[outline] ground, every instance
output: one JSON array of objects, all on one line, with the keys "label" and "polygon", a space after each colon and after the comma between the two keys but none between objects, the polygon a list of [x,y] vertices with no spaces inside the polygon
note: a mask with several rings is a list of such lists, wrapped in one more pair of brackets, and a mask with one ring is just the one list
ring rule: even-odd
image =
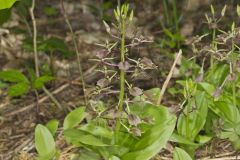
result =
[{"label": "ground", "polygon": [[[44,92],[40,91],[37,105],[34,91],[18,98],[11,98],[6,94],[6,90],[0,90],[0,159],[5,160],[31,160],[36,154],[34,147],[34,131],[36,124],[41,123],[43,124],[54,118],[62,121],[67,112],[78,106],[82,106],[84,102],[81,83],[77,67],[76,57],[62,58],[61,56],[54,56],[55,69],[57,77],[55,81],[47,85],[48,89],[56,98],[65,109],[59,110]],[[103,43],[106,39],[110,38],[106,32],[99,13],[102,13],[104,17],[111,15],[112,9],[106,9],[106,11],[99,11],[95,4],[100,5],[100,2],[92,0],[90,1],[75,1],[65,2],[66,10],[77,38],[78,45],[80,50],[84,73],[84,78],[87,85],[87,92],[90,93],[94,90],[97,81],[103,77],[97,70],[98,64],[93,60],[99,50],[97,43]],[[21,46],[25,45],[23,39],[31,32],[31,19],[28,17],[23,21],[15,9],[13,12],[11,19],[3,25],[4,30],[0,30],[0,70],[13,69],[20,69],[25,72],[26,68],[25,61],[32,59],[32,54]],[[74,47],[71,41],[71,37],[64,19],[61,13],[58,1],[54,0],[38,1],[35,14],[36,18],[38,33],[41,37],[57,37],[64,40],[72,50]],[[169,56],[157,43],[153,42],[139,46],[132,50],[134,57],[147,57],[151,59],[158,68],[152,71],[144,78],[134,80],[134,84],[143,89],[148,89],[154,87],[161,87],[170,68],[173,62],[174,54]],[[162,36],[162,29],[159,23],[163,8],[156,0],[151,0],[143,3],[137,2],[132,3],[135,10],[135,25],[144,37],[156,41]],[[178,1],[178,8],[181,12],[183,17],[180,29],[182,34],[188,39],[203,32],[205,18],[204,13],[209,11],[210,0],[201,1],[195,0],[188,5],[183,1]],[[237,159],[238,152],[234,151],[230,143],[225,140],[217,139],[199,149],[197,155],[201,159],[222,159]],[[75,151],[74,147],[68,146],[62,137],[61,131],[58,131],[57,146],[63,153],[61,159],[68,159],[70,154]],[[174,110],[174,105],[179,104],[179,98],[167,94],[163,100],[163,104]],[[171,159],[172,144],[168,143],[155,159]],[[51,7],[56,9],[57,15],[50,16],[43,12],[46,6]],[[49,59],[49,55],[40,52],[40,59],[41,63]],[[185,56],[192,57],[190,46],[184,44],[186,51]],[[218,1],[216,0],[211,2],[221,9],[225,1]],[[177,75],[171,79],[170,86],[178,79]],[[226,21],[236,18],[229,13]],[[169,49],[168,51],[173,53],[178,49]],[[17,31],[22,29],[24,32]],[[234,5],[232,2],[228,4]]]}]

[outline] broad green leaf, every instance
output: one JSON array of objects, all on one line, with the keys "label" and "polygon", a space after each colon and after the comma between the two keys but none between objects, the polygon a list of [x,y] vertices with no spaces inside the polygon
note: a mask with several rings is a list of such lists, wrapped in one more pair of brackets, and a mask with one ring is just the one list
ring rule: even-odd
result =
[{"label": "broad green leaf", "polygon": [[132,145],[129,152],[125,154],[120,158],[123,160],[146,160],[151,158],[159,152],[165,145],[169,139],[174,129],[176,120],[176,117],[173,116],[169,114],[167,108],[166,108],[162,106],[157,106],[149,104],[142,104],[140,105],[136,105],[132,107],[130,107],[132,111],[139,112],[138,116],[142,117],[151,116],[154,118],[154,125],[149,127],[149,128],[141,137],[136,143]]},{"label": "broad green leaf", "polygon": [[98,138],[92,135],[78,129],[68,129],[64,131],[64,136],[68,138],[71,142],[71,143],[75,143],[78,142],[86,145],[95,146],[109,146],[103,142]]},{"label": "broad green leaf", "polygon": [[52,135],[48,129],[44,126],[40,124],[39,123],[35,129],[35,146],[38,153],[40,159],[50,160],[54,157],[56,152],[55,143]]},{"label": "broad green leaf", "polygon": [[38,78],[33,82],[33,86],[35,89],[39,89],[43,87],[45,83],[46,83],[53,80],[55,78],[51,76],[42,76]]},{"label": "broad green leaf", "polygon": [[85,149],[81,149],[79,152],[79,154],[76,154],[72,155],[70,160],[102,160],[101,156],[97,153],[90,150]]},{"label": "broad green leaf", "polygon": [[175,146],[173,153],[173,160],[192,160],[192,159],[188,154],[187,152],[180,148],[176,147]]},{"label": "broad green leaf", "polygon": [[54,136],[58,128],[59,122],[58,120],[54,119],[52,120],[50,120],[46,125],[46,126],[49,130],[53,136]]},{"label": "broad green leaf", "polygon": [[120,145],[116,145],[107,147],[105,147],[107,151],[108,151],[110,155],[114,155],[118,157],[120,157],[125,154],[129,152],[130,151],[130,147],[129,146],[127,147],[124,146],[124,144]]},{"label": "broad green leaf", "polygon": [[108,159],[111,160],[122,160],[120,158],[115,156],[112,156]]},{"label": "broad green leaf", "polygon": [[170,141],[175,142],[181,144],[183,144],[191,146],[199,146],[199,144],[195,143],[188,139],[174,132],[171,136]]},{"label": "broad green leaf", "polygon": [[155,126],[149,131],[137,142],[132,151],[123,155],[121,159],[124,160],[147,160],[151,158],[159,152],[166,144],[170,137],[172,132],[173,132],[175,124],[175,118],[174,118],[162,125],[157,125]]},{"label": "broad green leaf", "polygon": [[12,97],[17,97],[25,94],[29,91],[30,87],[28,83],[22,82],[20,83],[18,83],[9,87],[8,90],[8,95]]},{"label": "broad green leaf", "polygon": [[3,9],[11,8],[13,5],[17,0],[0,0],[0,10]]},{"label": "broad green leaf", "polygon": [[204,144],[210,141],[212,138],[211,136],[203,135],[197,135],[196,139],[196,143],[197,142],[200,144]]},{"label": "broad green leaf", "polygon": [[212,96],[212,95],[216,89],[216,87],[214,87],[214,86],[210,84],[205,82],[201,82],[200,84],[199,82],[199,86],[204,90],[210,95]]},{"label": "broad green leaf", "polygon": [[234,123],[236,123],[240,122],[240,116],[238,108],[232,104],[224,102],[225,101],[217,101],[212,105],[210,107],[212,110],[214,112],[226,121]]},{"label": "broad green leaf", "polygon": [[206,79],[207,81],[215,86],[219,86],[221,85],[228,74],[229,72],[229,65],[225,64],[214,64],[216,65],[212,65],[214,66],[210,68],[207,72]]},{"label": "broad green leaf", "polygon": [[228,138],[229,140],[230,141],[231,141],[235,149],[238,149],[236,150],[240,149],[240,136],[237,134],[233,132],[221,132],[220,134],[220,138],[223,139],[224,139]]},{"label": "broad green leaf", "polygon": [[150,89],[146,91],[144,91],[144,95],[148,98],[146,99],[152,100],[150,101],[155,103],[157,100],[160,94],[160,88],[153,88],[151,89]]},{"label": "broad green leaf", "polygon": [[80,107],[72,111],[68,114],[64,120],[64,122],[63,126],[64,130],[72,128],[78,125],[85,117],[85,107]]},{"label": "broad green leaf", "polygon": [[113,132],[107,128],[105,128],[101,126],[95,125],[95,124],[90,122],[90,123],[87,124],[80,127],[79,129],[83,131],[87,132],[95,136],[102,137],[110,139],[114,138],[113,137]]},{"label": "broad green leaf", "polygon": [[180,116],[178,121],[177,128],[178,133],[183,136],[192,141],[194,141],[195,138],[203,127],[206,121],[206,117],[208,112],[208,102],[204,92],[197,91],[196,96],[189,101],[183,112]]},{"label": "broad green leaf", "polygon": [[28,80],[20,71],[16,70],[10,70],[6,71],[1,71],[0,74],[0,79],[7,82],[11,82],[15,83],[22,82],[28,83]]}]

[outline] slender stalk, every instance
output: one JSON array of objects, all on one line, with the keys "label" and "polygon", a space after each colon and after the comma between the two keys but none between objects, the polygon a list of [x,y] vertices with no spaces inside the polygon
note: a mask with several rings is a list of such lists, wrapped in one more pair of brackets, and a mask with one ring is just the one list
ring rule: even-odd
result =
[{"label": "slender stalk", "polygon": [[[212,35],[212,45],[214,48],[215,50],[216,48],[216,41],[215,43],[216,35],[216,30],[214,27]],[[210,61],[210,66],[213,67],[214,60],[212,55],[211,54]]]},{"label": "slender stalk", "polygon": [[[122,111],[123,107],[124,92],[125,86],[125,72],[126,71],[122,70],[120,72],[120,88],[119,103],[119,108],[118,108],[120,112]],[[123,21],[122,28],[121,44],[121,62],[124,63],[125,61],[125,25]]]},{"label": "slender stalk", "polygon": [[38,77],[40,76],[39,67],[39,63],[37,51],[37,31],[36,22],[34,14],[35,4],[35,0],[32,0],[32,5],[30,9],[30,13],[32,21],[33,29],[33,42],[34,56],[35,68],[36,76]]},{"label": "slender stalk", "polygon": [[166,79],[167,80],[165,80],[163,85],[159,96],[156,103],[158,105],[162,104],[161,103],[161,101],[166,90],[169,82],[171,78],[176,65],[182,54],[182,50],[180,50],[177,55],[174,62],[168,75]]},{"label": "slender stalk", "polygon": [[43,86],[42,90],[43,88],[43,90],[49,97],[60,110],[64,109],[63,108],[62,106],[58,101],[48,89],[44,86]]},{"label": "slender stalk", "polygon": [[[35,73],[37,78],[40,77],[39,64],[38,54],[37,47],[37,27],[34,13],[35,5],[35,0],[33,0],[32,3],[32,5],[30,9],[30,13],[32,21],[33,29],[33,43],[34,55],[35,69]],[[57,107],[61,109],[63,108],[57,100],[51,93],[51,92],[46,89],[44,85],[43,87],[43,90],[50,98],[56,105]],[[37,100],[36,104],[37,112],[38,114],[39,108],[38,102],[39,96],[37,90],[35,90],[36,100],[37,98],[36,102]]]},{"label": "slender stalk", "polygon": [[[119,99],[118,108],[117,108],[119,113],[121,114],[123,110],[124,93],[125,87],[125,71],[121,69],[120,72],[120,90]],[[122,20],[120,24],[121,26],[121,63],[124,63],[125,61],[125,31],[126,27],[125,20]],[[118,143],[118,134],[121,126],[120,122],[120,118],[118,118],[117,121],[115,131],[115,143]]]},{"label": "slender stalk", "polygon": [[75,33],[74,33],[68,17],[65,10],[63,2],[63,0],[59,0],[61,1],[62,12],[66,23],[67,24],[71,34],[72,40],[73,41],[75,50],[77,57],[78,68],[80,73],[80,77],[82,82],[83,92],[84,97],[85,105],[87,105],[88,99],[87,101],[86,90],[86,85],[84,79],[82,66],[80,53],[79,50],[76,39]]},{"label": "slender stalk", "polygon": [[[234,106],[237,106],[236,97],[236,84],[235,79],[232,83],[232,93]],[[234,56],[233,55],[235,48],[234,42],[232,39],[231,53],[232,56],[231,61],[234,61]],[[230,65],[230,74],[234,74],[233,67],[234,69],[234,63],[231,62]]]}]

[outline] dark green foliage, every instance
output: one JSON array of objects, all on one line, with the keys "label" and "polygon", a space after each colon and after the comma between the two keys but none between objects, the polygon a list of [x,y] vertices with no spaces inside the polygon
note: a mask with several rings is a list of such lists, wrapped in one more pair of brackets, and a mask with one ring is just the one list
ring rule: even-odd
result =
[{"label": "dark green foliage", "polygon": [[[54,79],[54,77],[48,76],[42,76],[38,78],[34,77],[33,82],[29,81],[27,77],[19,71],[17,70],[9,70],[7,71],[1,71],[0,74],[0,80],[13,84],[9,87],[8,88],[8,95],[12,97],[16,97],[21,96],[29,92],[29,91],[31,87],[34,89],[41,89],[44,85],[46,83]],[[6,86],[7,85],[3,86],[6,87]]]}]

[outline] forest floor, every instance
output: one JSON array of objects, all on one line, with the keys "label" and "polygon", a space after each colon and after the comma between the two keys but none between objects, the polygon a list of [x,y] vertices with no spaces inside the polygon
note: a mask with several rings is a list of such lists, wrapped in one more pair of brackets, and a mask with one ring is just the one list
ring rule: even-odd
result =
[{"label": "forest floor", "polygon": [[[56,79],[46,86],[64,108],[63,110],[59,110],[44,92],[39,92],[38,101],[33,91],[18,98],[10,98],[4,89],[0,89],[0,160],[30,160],[35,158],[36,152],[34,146],[34,130],[37,124],[41,123],[44,124],[53,118],[62,121],[67,112],[78,106],[83,105],[84,99],[75,56],[71,56],[67,58],[61,57],[59,53],[53,54]],[[157,69],[151,71],[144,77],[136,79],[132,82],[142,89],[148,89],[154,87],[161,87],[170,68],[174,59],[174,54],[170,55],[167,53],[174,53],[178,49],[162,49],[157,42],[162,35],[162,30],[159,23],[163,8],[156,0],[142,3],[135,3],[135,22],[138,30],[141,34],[154,42],[141,45],[131,51],[134,57],[147,57],[152,60],[157,67]],[[102,43],[109,38],[99,15],[100,12],[94,4],[98,4],[98,1],[73,1],[65,3],[67,13],[72,24],[74,32],[76,33],[78,45],[80,50],[87,91],[90,95],[95,88],[97,81],[103,77],[97,70],[99,65],[93,60],[99,50],[97,43]],[[11,19],[3,25],[4,31],[0,31],[0,70],[15,69],[19,69],[25,72],[27,67],[26,62],[32,65],[32,54],[22,47],[28,45],[24,40],[30,34],[32,34],[31,21],[29,17],[24,20],[14,10]],[[71,41],[71,37],[64,19],[60,12],[58,0],[47,0],[45,1],[38,1],[38,6],[35,13],[38,33],[39,37],[56,37],[62,39],[70,48],[74,48]],[[180,28],[182,35],[188,40],[203,32],[205,18],[204,14],[209,12],[209,3],[192,6],[188,9],[184,9],[184,2],[180,1],[179,4],[183,17]],[[205,145],[198,150],[197,155],[198,159],[220,159],[224,160],[231,159],[237,159],[238,154],[228,141],[216,139]],[[67,145],[62,136],[62,132],[59,132],[56,144],[62,153],[62,160],[68,159],[69,155],[75,151],[75,148]],[[166,93],[162,103],[170,108],[170,110],[175,110],[175,107],[181,99]],[[169,143],[155,158],[157,160],[171,159],[171,155],[173,148],[173,144]],[[188,57],[192,56],[190,46],[184,42],[182,46],[185,48],[184,56]],[[40,53],[39,62],[43,64],[51,57],[48,54]],[[47,15],[44,11],[46,6],[54,8],[57,13],[52,15]],[[101,12],[105,16],[111,15],[112,9]],[[212,3],[222,8],[222,2],[216,0]],[[179,77],[175,76],[171,81],[169,87],[172,86]],[[230,13],[229,17],[232,18]]]}]

